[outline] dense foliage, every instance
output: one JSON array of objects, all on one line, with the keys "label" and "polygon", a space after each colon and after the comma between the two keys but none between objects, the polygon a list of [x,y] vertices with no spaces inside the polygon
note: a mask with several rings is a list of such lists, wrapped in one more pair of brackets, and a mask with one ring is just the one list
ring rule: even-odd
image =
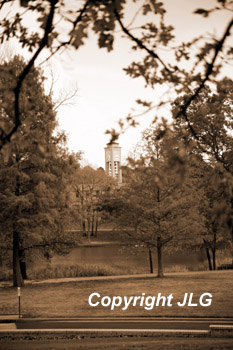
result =
[{"label": "dense foliage", "polygon": [[[20,97],[21,119],[22,123],[17,133],[1,152],[0,157],[0,213],[1,231],[0,235],[1,251],[4,255],[8,250],[13,251],[14,286],[23,284],[20,266],[20,262],[24,259],[27,252],[34,248],[40,248],[48,254],[50,249],[60,249],[69,239],[65,233],[64,225],[67,225],[71,217],[71,211],[69,207],[69,198],[67,190],[67,184],[69,177],[72,172],[70,163],[71,157],[62,146],[64,135],[53,136],[56,125],[56,118],[52,102],[45,93],[43,89],[43,79],[39,70],[34,68],[30,72],[23,85]],[[0,77],[1,85],[10,86],[25,65],[24,61],[16,56],[9,62],[2,63]],[[13,105],[13,97],[10,91],[6,89],[1,91],[1,121],[6,129],[10,128],[14,120]]]}]

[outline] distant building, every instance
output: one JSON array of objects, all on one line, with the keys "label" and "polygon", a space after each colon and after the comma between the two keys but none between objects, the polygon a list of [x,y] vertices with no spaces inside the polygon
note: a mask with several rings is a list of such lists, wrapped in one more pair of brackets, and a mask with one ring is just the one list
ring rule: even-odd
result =
[{"label": "distant building", "polygon": [[122,179],[121,160],[121,148],[118,143],[114,142],[112,143],[108,143],[106,147],[105,148],[105,169],[107,174],[118,180],[119,183],[122,183]]}]

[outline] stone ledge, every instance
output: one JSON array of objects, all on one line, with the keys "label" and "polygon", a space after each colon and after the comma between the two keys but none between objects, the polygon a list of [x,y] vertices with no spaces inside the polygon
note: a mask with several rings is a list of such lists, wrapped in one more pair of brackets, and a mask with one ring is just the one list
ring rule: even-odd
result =
[{"label": "stone ledge", "polygon": [[210,332],[211,336],[216,337],[233,337],[233,325],[210,325],[209,328],[210,328]]}]

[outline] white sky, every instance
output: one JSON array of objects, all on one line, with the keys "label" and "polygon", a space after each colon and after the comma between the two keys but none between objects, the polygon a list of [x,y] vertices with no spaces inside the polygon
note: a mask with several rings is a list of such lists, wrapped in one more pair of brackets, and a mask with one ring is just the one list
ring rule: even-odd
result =
[{"label": "white sky", "polygon": [[[104,148],[110,137],[105,134],[106,129],[117,128],[117,122],[120,118],[124,118],[135,107],[140,111],[135,103],[135,99],[159,100],[161,93],[165,91],[166,87],[153,90],[144,88],[144,82],[142,78],[134,80],[125,75],[122,69],[135,59],[135,52],[131,51],[131,42],[127,39],[117,40],[115,44],[115,50],[109,54],[103,49],[98,49],[95,36],[91,36],[86,42],[86,45],[75,52],[74,50],[56,56],[52,61],[53,69],[57,78],[55,94],[62,89],[70,90],[73,86],[78,85],[78,95],[72,105],[59,107],[58,116],[60,128],[66,131],[69,139],[68,144],[69,148],[74,151],[83,150],[85,159],[92,165],[104,167]],[[215,0],[164,0],[168,11],[165,18],[167,23],[175,26],[175,33],[179,41],[186,41],[207,32],[212,34],[216,33],[218,37],[222,35],[230,17],[229,13],[214,13],[207,19],[191,13],[197,8],[211,8],[215,4]],[[139,141],[141,131],[148,127],[155,112],[147,116],[143,116],[140,120],[140,127],[130,129],[118,139],[122,150],[123,158],[126,158],[129,151]],[[162,52],[164,60],[169,59],[169,50]],[[133,17],[135,7],[129,7],[129,18]],[[169,109],[161,111],[162,115],[169,118]]]}]

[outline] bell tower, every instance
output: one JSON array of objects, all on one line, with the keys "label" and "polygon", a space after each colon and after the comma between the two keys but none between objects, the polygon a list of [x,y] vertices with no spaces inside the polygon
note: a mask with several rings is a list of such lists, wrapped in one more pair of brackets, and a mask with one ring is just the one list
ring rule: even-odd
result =
[{"label": "bell tower", "polygon": [[121,161],[121,148],[118,143],[114,142],[112,143],[108,143],[106,147],[105,148],[105,167],[106,173],[110,176],[114,177],[120,183],[122,182],[122,178]]}]

